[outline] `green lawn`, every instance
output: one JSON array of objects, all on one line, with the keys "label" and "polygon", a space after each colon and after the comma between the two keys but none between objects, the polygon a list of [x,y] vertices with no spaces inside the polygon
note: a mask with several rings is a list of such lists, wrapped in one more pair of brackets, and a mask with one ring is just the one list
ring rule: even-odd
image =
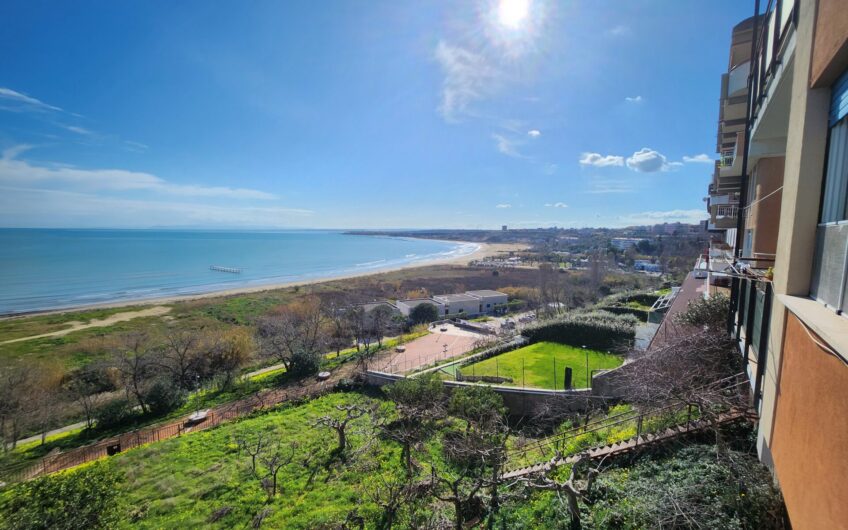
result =
[{"label": "green lawn", "polygon": [[463,375],[482,375],[508,377],[513,379],[512,385],[554,389],[563,389],[565,367],[572,367],[572,388],[587,388],[586,353],[588,353],[589,370],[616,368],[624,362],[622,356],[551,342],[540,342],[499,355],[471,365],[460,367]]}]

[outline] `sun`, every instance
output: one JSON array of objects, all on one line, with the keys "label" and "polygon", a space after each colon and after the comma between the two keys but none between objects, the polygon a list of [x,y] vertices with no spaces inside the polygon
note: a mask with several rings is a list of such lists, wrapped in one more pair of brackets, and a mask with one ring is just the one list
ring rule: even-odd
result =
[{"label": "sun", "polygon": [[530,0],[499,0],[497,10],[498,22],[503,26],[511,28],[519,28],[528,16],[530,5]]}]

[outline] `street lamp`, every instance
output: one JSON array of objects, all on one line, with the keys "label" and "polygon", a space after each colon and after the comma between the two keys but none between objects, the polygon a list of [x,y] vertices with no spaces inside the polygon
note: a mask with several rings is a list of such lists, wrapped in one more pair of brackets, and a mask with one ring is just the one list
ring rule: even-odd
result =
[{"label": "street lamp", "polygon": [[585,355],[586,363],[587,385],[591,386],[591,377],[589,369],[589,362],[587,346],[583,345],[582,347],[584,351]]}]

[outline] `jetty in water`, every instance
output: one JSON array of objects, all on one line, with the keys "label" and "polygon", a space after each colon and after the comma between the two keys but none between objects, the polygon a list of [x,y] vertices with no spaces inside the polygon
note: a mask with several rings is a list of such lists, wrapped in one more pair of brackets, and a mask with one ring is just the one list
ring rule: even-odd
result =
[{"label": "jetty in water", "polygon": [[237,274],[242,272],[242,269],[238,268],[221,266],[215,265],[211,265],[210,270],[221,272],[232,273]]}]

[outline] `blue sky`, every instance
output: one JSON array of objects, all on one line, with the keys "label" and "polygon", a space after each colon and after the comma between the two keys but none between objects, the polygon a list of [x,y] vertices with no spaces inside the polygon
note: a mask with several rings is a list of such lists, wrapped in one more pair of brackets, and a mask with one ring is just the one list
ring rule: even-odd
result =
[{"label": "blue sky", "polygon": [[705,215],[703,202],[714,159],[720,76],[726,69],[731,28],[754,11],[747,1],[618,1],[516,0],[456,2],[209,2],[205,1],[49,2],[8,0],[0,6],[0,50],[0,226],[85,227],[453,227],[620,226],[670,221],[694,222]]}]

